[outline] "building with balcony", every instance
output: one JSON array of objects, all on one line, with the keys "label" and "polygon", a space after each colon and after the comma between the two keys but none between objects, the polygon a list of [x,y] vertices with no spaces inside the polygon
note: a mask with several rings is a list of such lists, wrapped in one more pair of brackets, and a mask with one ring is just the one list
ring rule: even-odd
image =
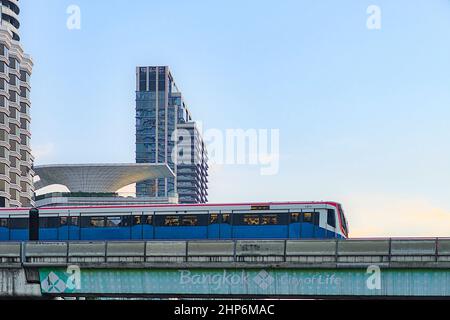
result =
[{"label": "building with balcony", "polygon": [[31,135],[30,128],[30,106],[30,78],[33,66],[32,59],[24,51],[20,43],[19,29],[20,25],[18,0],[1,0],[0,5],[1,10],[0,41],[0,207],[28,207],[33,205],[34,188],[33,183],[33,158],[31,153],[30,142]]},{"label": "building with balcony", "polygon": [[181,123],[177,125],[178,137],[178,152],[177,181],[178,195],[180,203],[207,203],[208,175],[208,159],[206,146],[195,122],[189,122],[187,123]]},{"label": "building with balcony", "polygon": [[[136,163],[144,163],[167,164],[175,174],[175,178],[156,179],[138,183],[136,189],[138,197],[166,197],[172,194],[178,194],[180,203],[207,203],[207,179],[208,173],[206,149],[203,140],[189,111],[169,69],[167,66],[142,66],[136,68]],[[202,150],[202,157],[194,157],[195,161],[200,159],[200,163],[195,162],[188,164],[179,161],[180,155],[179,144],[185,144],[179,136],[180,129],[193,135],[187,140],[190,145],[184,145],[183,149],[190,148],[189,154],[197,154],[198,149]],[[191,170],[193,165],[199,166],[202,170]],[[179,170],[191,172],[182,175],[178,175]]]}]

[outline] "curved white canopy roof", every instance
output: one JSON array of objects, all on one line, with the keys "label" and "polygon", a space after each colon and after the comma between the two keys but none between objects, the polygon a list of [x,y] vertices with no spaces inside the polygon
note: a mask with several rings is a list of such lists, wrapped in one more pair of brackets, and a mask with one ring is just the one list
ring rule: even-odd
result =
[{"label": "curved white canopy roof", "polygon": [[47,165],[34,167],[34,171],[40,180],[34,183],[36,190],[52,185],[64,185],[72,192],[101,193],[113,193],[131,184],[158,178],[171,178],[176,177],[167,164],[81,164],[79,165]]}]

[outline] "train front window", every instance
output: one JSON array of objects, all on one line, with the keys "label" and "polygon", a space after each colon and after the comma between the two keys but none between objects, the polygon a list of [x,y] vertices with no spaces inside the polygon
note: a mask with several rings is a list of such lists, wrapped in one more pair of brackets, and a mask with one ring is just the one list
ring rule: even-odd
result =
[{"label": "train front window", "polygon": [[327,224],[332,227],[335,228],[336,226],[336,214],[335,210],[331,209],[329,209],[327,215]]},{"label": "train front window", "polygon": [[341,222],[342,222],[345,233],[349,234],[348,233],[348,227],[347,223],[343,209],[341,205],[338,206],[340,216],[341,218]]}]

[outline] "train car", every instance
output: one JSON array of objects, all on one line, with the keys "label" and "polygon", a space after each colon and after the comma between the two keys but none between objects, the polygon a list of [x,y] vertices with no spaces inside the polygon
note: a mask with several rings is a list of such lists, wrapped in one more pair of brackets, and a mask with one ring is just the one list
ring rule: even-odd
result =
[{"label": "train car", "polygon": [[[220,240],[243,239],[309,239],[348,238],[348,226],[341,204],[333,202],[288,202],[286,203],[234,204],[175,205],[122,206],[92,207],[60,207],[39,209],[39,240],[46,241],[142,240]],[[27,241],[29,236],[29,209],[1,209],[0,214],[0,241]]]}]

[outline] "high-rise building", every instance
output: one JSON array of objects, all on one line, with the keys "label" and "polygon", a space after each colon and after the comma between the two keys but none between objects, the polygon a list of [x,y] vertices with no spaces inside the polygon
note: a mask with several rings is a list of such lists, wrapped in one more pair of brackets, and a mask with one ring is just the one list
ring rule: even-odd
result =
[{"label": "high-rise building", "polygon": [[[153,66],[149,67],[137,67],[136,82],[136,163],[165,163],[175,172],[175,178],[157,179],[136,184],[137,197],[165,197],[178,194],[180,203],[207,203],[207,152],[202,138],[183,99],[182,95],[175,84],[172,74],[167,66]],[[179,136],[178,132],[184,132],[184,136],[188,131],[192,133],[189,149],[194,156],[189,163],[185,159],[182,163],[179,159],[183,157],[183,150],[179,150],[179,144],[185,145],[184,137]],[[183,147],[185,153],[187,146]]]},{"label": "high-rise building", "polygon": [[0,37],[0,207],[9,207],[32,206],[34,190],[33,183],[33,159],[30,147],[30,140],[31,136],[30,129],[30,78],[32,71],[33,63],[30,57],[24,51],[20,43],[19,29],[20,25],[18,0],[2,0],[0,4],[1,14]]},{"label": "high-rise building", "polygon": [[[207,162],[208,158],[207,154],[207,150],[198,128],[195,122],[188,122],[186,123],[181,123],[177,125],[178,135],[178,153],[179,157],[177,169],[177,182],[178,194],[180,203],[207,203],[208,166]],[[191,153],[186,155],[185,152]]]}]

